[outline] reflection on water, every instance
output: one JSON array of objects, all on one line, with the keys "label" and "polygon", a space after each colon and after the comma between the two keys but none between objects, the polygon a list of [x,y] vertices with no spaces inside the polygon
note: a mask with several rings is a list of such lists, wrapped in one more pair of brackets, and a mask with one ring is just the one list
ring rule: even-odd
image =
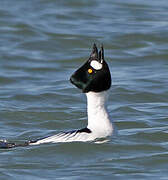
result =
[{"label": "reflection on water", "polygon": [[21,142],[25,140],[46,136],[63,130],[80,128],[86,126],[86,100],[84,95],[69,83],[70,74],[87,59],[92,45],[95,41],[99,45],[103,42],[105,49],[105,56],[112,73],[113,85],[110,96],[109,110],[118,130],[118,136],[113,137],[111,142],[103,144],[83,143],[51,144],[1,151],[0,175],[1,179],[19,179],[23,177],[27,179],[97,179],[110,178],[121,179],[167,179],[167,154],[168,106],[167,102],[168,96],[168,83],[167,74],[168,62],[167,43],[168,17],[167,10],[168,6],[167,1],[135,1],[129,0],[125,2],[119,0],[114,2],[96,0],[92,1],[77,1],[73,0],[65,1],[53,1],[47,0],[25,1],[7,0],[1,2],[0,9],[0,121],[1,131],[0,138],[6,138],[12,141]]}]

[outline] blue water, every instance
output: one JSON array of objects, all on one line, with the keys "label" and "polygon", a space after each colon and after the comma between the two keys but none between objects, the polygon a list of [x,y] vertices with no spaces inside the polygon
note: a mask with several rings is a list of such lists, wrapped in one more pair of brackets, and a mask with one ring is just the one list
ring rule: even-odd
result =
[{"label": "blue water", "polygon": [[38,179],[42,180],[51,179],[70,179],[74,180],[91,179],[158,179],[167,179],[168,137],[168,51],[168,14],[167,10],[168,4],[166,0],[159,1],[151,0],[145,1],[131,0],[123,1],[119,0],[109,1],[102,1],[98,0],[88,1],[64,0],[60,1],[54,0],[1,0],[0,5],[0,131],[0,138],[19,143],[29,140],[54,134],[63,130],[78,129],[87,125],[86,108],[86,101],[85,96],[69,82],[70,75],[82,64],[86,61],[90,54],[91,48],[94,42],[100,46],[103,42],[105,50],[105,58],[110,67],[112,78],[112,87],[110,91],[109,112],[119,133],[112,137],[111,141],[103,144],[87,143],[72,143],[46,144],[6,150],[0,150],[0,179]]}]

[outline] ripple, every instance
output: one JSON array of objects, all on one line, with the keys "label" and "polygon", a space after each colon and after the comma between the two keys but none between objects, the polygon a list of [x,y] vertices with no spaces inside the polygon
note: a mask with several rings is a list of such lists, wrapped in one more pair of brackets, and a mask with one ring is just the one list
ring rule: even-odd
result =
[{"label": "ripple", "polygon": [[12,83],[16,83],[16,80],[15,79],[6,77],[0,76],[0,81],[1,85],[4,85],[2,86],[7,85]]}]

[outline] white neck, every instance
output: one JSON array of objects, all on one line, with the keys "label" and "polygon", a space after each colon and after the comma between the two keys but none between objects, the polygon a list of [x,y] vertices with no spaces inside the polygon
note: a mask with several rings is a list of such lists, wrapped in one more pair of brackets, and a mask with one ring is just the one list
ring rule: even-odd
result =
[{"label": "white neck", "polygon": [[109,136],[112,134],[113,128],[112,123],[110,120],[109,115],[107,111],[107,107],[106,103],[108,99],[108,92],[106,91],[105,91],[97,93],[93,92],[86,93],[87,99],[87,105],[88,121],[88,125],[87,127],[94,133],[98,136],[100,137],[104,137]]}]

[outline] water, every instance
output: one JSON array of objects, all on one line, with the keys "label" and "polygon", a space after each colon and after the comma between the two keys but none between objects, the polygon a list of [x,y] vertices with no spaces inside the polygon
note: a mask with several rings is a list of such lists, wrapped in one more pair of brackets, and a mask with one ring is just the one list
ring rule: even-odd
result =
[{"label": "water", "polygon": [[87,0],[76,1],[72,0],[53,1],[47,0],[1,0],[0,5],[0,128],[0,139],[6,138],[11,141],[22,142],[26,140],[33,139],[56,133],[62,130],[77,129],[86,126],[86,100],[84,95],[69,82],[69,78],[73,71],[79,67],[88,57],[93,43],[104,44],[105,50],[105,56],[112,73],[113,84],[110,94],[109,110],[119,134],[112,138],[110,142],[102,144],[86,143],[49,144],[6,150],[0,150],[0,179],[41,179],[69,179],[130,179],[167,179],[168,139],[168,50],[168,32],[168,5],[166,0],[159,1],[151,0],[146,1],[130,0],[125,1],[117,0],[113,1]]}]

